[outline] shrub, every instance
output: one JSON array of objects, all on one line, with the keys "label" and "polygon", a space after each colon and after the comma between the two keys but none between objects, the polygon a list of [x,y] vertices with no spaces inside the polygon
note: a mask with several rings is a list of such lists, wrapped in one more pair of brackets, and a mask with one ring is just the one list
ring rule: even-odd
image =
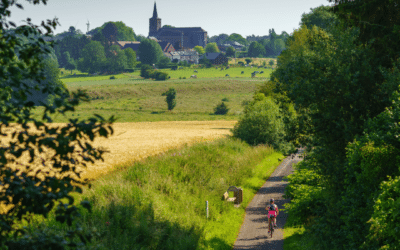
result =
[{"label": "shrub", "polygon": [[228,102],[229,100],[229,99],[225,97],[221,100],[224,102]]},{"label": "shrub", "polygon": [[274,60],[270,60],[269,63],[270,66],[273,66],[274,64]]},{"label": "shrub", "polygon": [[166,101],[168,106],[168,110],[172,110],[176,105],[175,96],[176,98],[176,92],[174,88],[170,88],[170,89],[162,94],[162,96],[166,96]]},{"label": "shrub", "polygon": [[156,71],[153,74],[153,78],[156,80],[164,80],[168,79],[168,73],[164,72]]},{"label": "shrub", "polygon": [[214,114],[217,115],[224,115],[228,113],[229,109],[225,104],[223,101],[221,103],[217,105],[214,109]]},{"label": "shrub", "polygon": [[154,73],[154,70],[153,69],[150,65],[144,64],[141,67],[141,71],[140,76],[146,79],[151,78]]},{"label": "shrub", "polygon": [[186,79],[186,77],[181,78],[184,79]]},{"label": "shrub", "polygon": [[110,79],[116,79],[115,76],[110,76]]},{"label": "shrub", "polygon": [[284,128],[284,124],[280,110],[277,104],[273,100],[272,98],[267,98],[264,96],[263,100],[255,101],[246,107],[244,115],[235,126],[233,130],[233,136],[243,140],[252,145],[263,144],[268,144],[278,148],[282,141],[285,135]]}]

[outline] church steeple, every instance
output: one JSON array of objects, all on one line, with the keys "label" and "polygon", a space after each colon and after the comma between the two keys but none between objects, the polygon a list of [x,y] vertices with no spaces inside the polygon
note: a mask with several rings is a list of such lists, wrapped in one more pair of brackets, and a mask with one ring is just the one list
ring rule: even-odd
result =
[{"label": "church steeple", "polygon": [[159,30],[161,27],[161,19],[159,18],[158,17],[156,6],[156,2],[154,2],[154,4],[153,17],[149,19],[149,36],[157,36],[157,34]]},{"label": "church steeple", "polygon": [[154,2],[153,18],[158,18],[158,16],[156,6],[156,2]]}]

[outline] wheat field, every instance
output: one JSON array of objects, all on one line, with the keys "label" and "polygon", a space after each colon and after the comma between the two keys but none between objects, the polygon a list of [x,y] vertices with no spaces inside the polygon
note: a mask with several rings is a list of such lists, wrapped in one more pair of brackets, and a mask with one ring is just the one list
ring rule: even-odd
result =
[{"label": "wheat field", "polygon": [[230,130],[235,125],[236,121],[164,121],[160,122],[143,122],[117,123],[113,124],[114,134],[110,137],[106,139],[102,138],[95,139],[94,147],[102,147],[110,151],[104,155],[104,162],[99,161],[94,164],[89,165],[85,171],[83,177],[95,179],[114,169],[114,167],[128,164],[142,159],[152,155],[156,155],[164,152],[170,149],[197,142],[217,139],[231,134]]}]

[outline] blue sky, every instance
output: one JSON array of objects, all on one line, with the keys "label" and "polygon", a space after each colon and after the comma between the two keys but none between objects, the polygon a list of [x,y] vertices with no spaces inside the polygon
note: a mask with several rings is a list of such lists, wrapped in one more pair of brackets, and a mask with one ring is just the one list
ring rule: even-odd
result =
[{"label": "blue sky", "polygon": [[[310,9],[323,5],[331,5],[327,0],[238,0],[156,0],[157,10],[163,26],[167,24],[179,27],[202,27],[210,37],[223,33],[229,34],[234,33],[240,34],[244,37],[251,35],[267,35],[269,29],[274,28],[279,35],[283,30],[289,33],[298,28],[302,13],[310,13]],[[24,6],[24,10],[13,8],[10,20],[23,25],[20,21],[30,17],[34,23],[39,24],[41,20],[58,18],[61,25],[56,29],[56,33],[60,33],[73,26],[85,33],[88,29],[86,24],[89,20],[90,29],[98,27],[108,21],[121,21],[133,29],[136,34],[148,35],[149,29],[149,20],[153,12],[154,0],[48,0],[47,5],[34,5],[22,0],[18,1]]]}]

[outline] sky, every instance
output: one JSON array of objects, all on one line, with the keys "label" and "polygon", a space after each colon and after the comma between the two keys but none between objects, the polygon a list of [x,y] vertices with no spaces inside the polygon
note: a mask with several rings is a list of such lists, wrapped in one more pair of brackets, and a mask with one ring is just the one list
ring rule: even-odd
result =
[{"label": "sky", "polygon": [[[315,8],[322,5],[332,5],[326,0],[204,0],[156,0],[158,16],[162,26],[167,24],[177,27],[201,27],[206,31],[209,37],[223,33],[227,34],[238,33],[244,37],[253,35],[258,36],[268,35],[268,31],[273,28],[278,35],[285,31],[290,34],[293,30],[298,29],[302,14],[309,13],[311,8]],[[133,29],[136,34],[148,36],[149,28],[149,19],[153,15],[154,0],[48,0],[47,5],[33,5],[26,1],[18,0],[23,5],[24,11],[12,7],[10,20],[19,25],[25,24],[20,20],[26,20],[27,17],[31,18],[33,23],[38,24],[43,20],[50,19],[57,17],[61,26],[56,27],[55,34],[67,31],[69,27],[73,26],[85,33],[87,32],[87,23],[89,22],[90,30],[100,26],[109,21],[121,21]]]}]

